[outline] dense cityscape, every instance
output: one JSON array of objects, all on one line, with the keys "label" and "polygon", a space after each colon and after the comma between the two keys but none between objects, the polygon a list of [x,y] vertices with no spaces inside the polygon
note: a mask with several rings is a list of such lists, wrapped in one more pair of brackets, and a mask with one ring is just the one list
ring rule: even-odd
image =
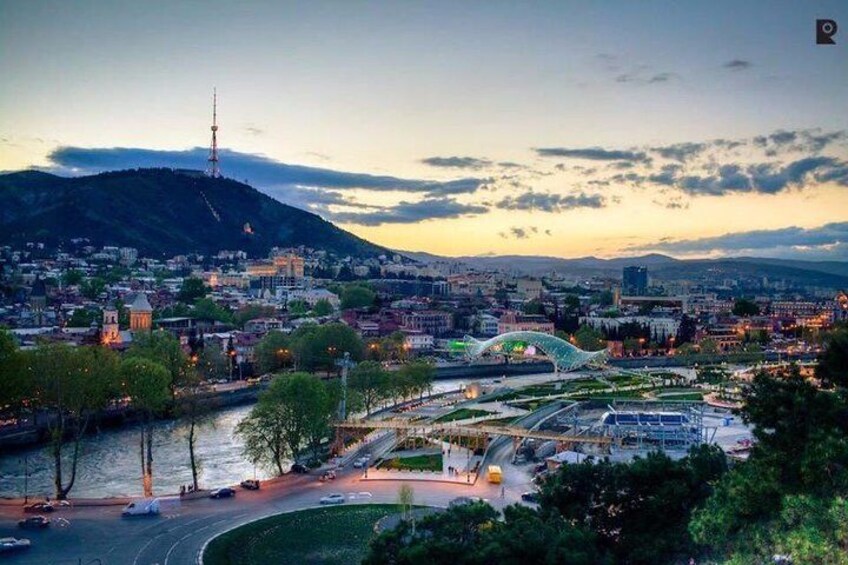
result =
[{"label": "dense cityscape", "polygon": [[56,3],[0,1],[0,113],[7,119],[0,126],[0,560],[13,564],[241,565],[300,564],[848,565],[848,132],[844,48],[837,21],[848,17],[844,4],[702,3],[538,3],[230,2],[91,2]]}]

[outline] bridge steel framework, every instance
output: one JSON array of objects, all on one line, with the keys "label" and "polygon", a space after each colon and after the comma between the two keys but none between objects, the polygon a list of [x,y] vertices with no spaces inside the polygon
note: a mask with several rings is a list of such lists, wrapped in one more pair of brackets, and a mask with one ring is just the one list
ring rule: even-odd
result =
[{"label": "bridge steel framework", "polygon": [[596,366],[602,365],[606,362],[608,351],[604,350],[592,352],[584,351],[567,341],[553,335],[541,332],[531,331],[517,331],[504,333],[484,341],[478,340],[470,336],[465,336],[466,354],[472,359],[480,357],[486,352],[511,342],[524,342],[542,350],[554,365],[555,372],[566,372],[575,370],[587,365]]}]

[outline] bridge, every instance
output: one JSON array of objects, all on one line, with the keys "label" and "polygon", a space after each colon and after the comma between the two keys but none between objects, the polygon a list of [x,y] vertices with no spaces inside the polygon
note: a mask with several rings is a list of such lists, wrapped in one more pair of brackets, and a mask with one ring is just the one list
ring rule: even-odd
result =
[{"label": "bridge", "polygon": [[416,432],[427,435],[435,434],[452,436],[479,437],[492,435],[499,436],[507,436],[517,439],[536,439],[548,441],[556,441],[564,443],[585,443],[605,445],[611,443],[611,438],[602,436],[595,436],[568,434],[539,430],[533,430],[516,426],[489,424],[483,422],[479,425],[446,423],[419,422],[402,419],[385,419],[383,420],[353,420],[338,422],[334,424],[336,428],[351,429],[384,429],[407,432]]},{"label": "bridge", "polygon": [[565,340],[547,333],[532,331],[515,331],[501,334],[485,341],[481,341],[469,336],[465,336],[466,352],[470,359],[478,358],[490,350],[498,351],[507,343],[521,342],[531,345],[540,350],[547,356],[554,365],[554,372],[566,371],[572,371],[587,365],[603,365],[607,358],[607,350],[591,352],[584,351]]}]

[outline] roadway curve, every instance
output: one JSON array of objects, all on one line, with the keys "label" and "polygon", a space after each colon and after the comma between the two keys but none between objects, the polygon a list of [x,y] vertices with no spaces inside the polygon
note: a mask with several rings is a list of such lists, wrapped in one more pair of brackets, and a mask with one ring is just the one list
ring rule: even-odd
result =
[{"label": "roadway curve", "polygon": [[[45,531],[26,531],[18,529],[15,523],[24,516],[21,507],[0,506],[0,537],[25,537],[32,540],[33,548],[22,552],[3,556],[3,561],[12,564],[84,564],[92,563],[138,565],[157,564],[161,565],[198,563],[202,548],[214,536],[238,526],[267,516],[315,507],[320,497],[332,492],[371,492],[372,499],[352,503],[396,503],[398,488],[404,481],[374,481],[362,480],[360,471],[347,466],[332,483],[320,483],[315,475],[289,475],[266,485],[259,491],[245,491],[239,488],[235,498],[221,500],[201,499],[183,502],[180,508],[157,517],[128,519],[120,517],[121,505],[78,507],[54,512],[52,518],[65,518],[70,523],[63,527],[52,526]],[[519,500],[520,494],[529,489],[529,476],[516,470],[505,474],[505,495],[502,499],[500,487],[479,479],[474,485],[435,482],[409,481],[415,490],[416,503],[444,507],[456,496],[476,496],[487,499],[497,508]],[[511,450],[502,448],[489,456],[489,461],[508,466]]]}]

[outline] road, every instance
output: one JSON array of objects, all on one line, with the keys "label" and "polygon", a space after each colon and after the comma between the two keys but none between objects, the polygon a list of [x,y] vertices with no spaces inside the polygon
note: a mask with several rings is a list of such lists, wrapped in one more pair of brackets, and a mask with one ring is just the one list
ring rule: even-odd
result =
[{"label": "road", "polygon": [[[157,517],[121,518],[121,506],[81,507],[53,512],[51,519],[64,518],[69,522],[65,527],[55,524],[45,531],[22,531],[15,525],[24,515],[20,508],[0,507],[0,537],[25,537],[31,539],[34,547],[20,553],[2,556],[2,561],[11,564],[87,564],[92,563],[132,565],[197,563],[202,548],[214,536],[237,526],[263,517],[317,506],[321,497],[333,492],[349,493],[370,492],[373,497],[354,500],[348,503],[395,503],[401,481],[360,481],[362,472],[349,467],[340,471],[336,481],[322,483],[313,475],[289,475],[256,491],[238,490],[236,498],[220,500],[204,499],[183,502],[178,509],[167,511]],[[473,485],[418,481],[407,483],[414,487],[416,503],[444,507],[457,496],[477,496],[489,500],[497,509],[519,500],[521,493],[529,488],[529,477],[516,471],[507,474],[502,499],[500,486],[487,484],[483,478]],[[508,441],[490,460],[506,465],[511,457]]]}]

